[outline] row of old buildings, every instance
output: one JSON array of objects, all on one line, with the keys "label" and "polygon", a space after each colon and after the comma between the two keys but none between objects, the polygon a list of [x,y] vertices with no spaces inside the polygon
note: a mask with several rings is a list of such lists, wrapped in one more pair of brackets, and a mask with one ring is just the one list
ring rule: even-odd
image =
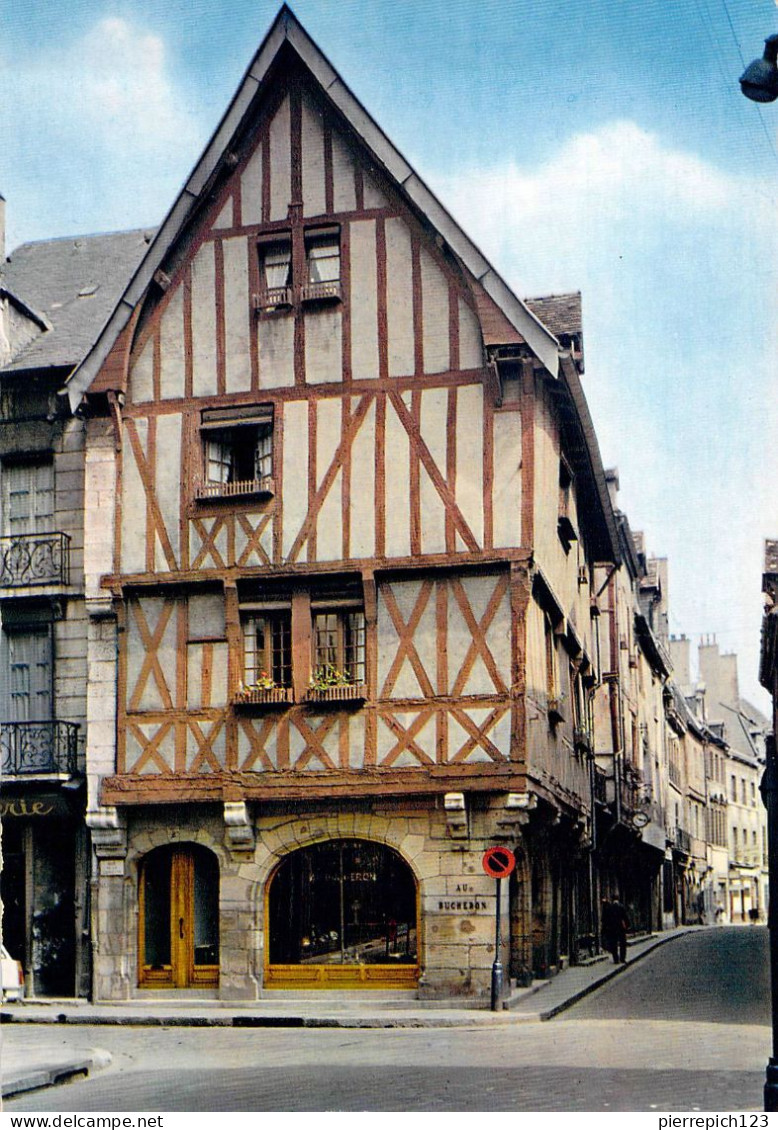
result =
[{"label": "row of old buildings", "polygon": [[747,921],[765,913],[766,851],[757,787],[765,721],[739,698],[735,660],[705,642],[693,680],[689,640],[669,637],[666,562],[651,558],[619,507],[617,474],[604,470],[586,400],[580,294],[519,300],[370,117],[286,6],[282,8],[215,132],[159,229],[24,244],[0,271],[0,717],[3,944],[24,965],[28,993],[125,1000],[155,992],[248,1000],[280,990],[394,990],[424,997],[489,996],[496,888],[481,866],[485,848],[509,845],[518,866],[503,886],[502,960],[517,982],[544,976],[598,948],[600,897],[619,894],[641,932],[687,922]]}]

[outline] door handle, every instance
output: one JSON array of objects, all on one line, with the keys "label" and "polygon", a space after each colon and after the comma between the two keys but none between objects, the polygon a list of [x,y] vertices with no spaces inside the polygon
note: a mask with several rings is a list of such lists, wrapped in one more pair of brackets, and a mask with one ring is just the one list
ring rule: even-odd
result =
[{"label": "door handle", "polygon": [[180,916],[179,921],[179,938],[182,939],[184,938],[184,918]]}]

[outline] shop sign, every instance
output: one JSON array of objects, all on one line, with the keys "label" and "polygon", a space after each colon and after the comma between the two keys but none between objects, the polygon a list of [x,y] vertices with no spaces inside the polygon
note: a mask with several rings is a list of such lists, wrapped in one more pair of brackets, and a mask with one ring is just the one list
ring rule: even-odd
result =
[{"label": "shop sign", "polygon": [[484,897],[474,892],[473,885],[465,882],[457,884],[453,896],[436,899],[438,913],[463,914],[471,915],[486,912],[488,905]]},{"label": "shop sign", "polygon": [[36,799],[24,797],[0,799],[0,817],[27,818],[46,817],[52,815],[71,815],[70,809],[60,797],[40,797]]},{"label": "shop sign", "polygon": [[107,877],[122,877],[124,874],[124,861],[121,859],[105,859],[100,861],[100,875]]}]

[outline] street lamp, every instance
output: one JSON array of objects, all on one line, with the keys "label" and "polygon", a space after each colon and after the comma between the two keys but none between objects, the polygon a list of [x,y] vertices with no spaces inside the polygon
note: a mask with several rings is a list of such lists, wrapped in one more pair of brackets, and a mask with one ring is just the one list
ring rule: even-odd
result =
[{"label": "street lamp", "polygon": [[769,862],[768,883],[768,921],[771,979],[772,1053],[767,1065],[764,1092],[764,1109],[768,1112],[778,1112],[778,764],[775,735],[770,733],[766,739],[766,766],[760,785],[760,791],[767,813],[768,858]]},{"label": "street lamp", "polygon": [[763,57],[754,61],[748,66],[739,80],[743,94],[752,101],[763,103],[774,102],[778,97],[778,66],[776,61],[778,57],[778,33],[766,38]]},{"label": "street lamp", "polygon": [[[766,1112],[778,1112],[778,759],[776,755],[776,737],[773,733],[767,735],[765,749],[765,769],[760,785],[760,791],[766,810],[769,870],[768,875],[768,920],[771,984],[772,1053],[768,1061],[764,1089],[764,1108]],[[774,102],[778,97],[778,33],[766,38],[763,57],[754,61],[748,66],[739,80],[744,96],[758,103]]]}]

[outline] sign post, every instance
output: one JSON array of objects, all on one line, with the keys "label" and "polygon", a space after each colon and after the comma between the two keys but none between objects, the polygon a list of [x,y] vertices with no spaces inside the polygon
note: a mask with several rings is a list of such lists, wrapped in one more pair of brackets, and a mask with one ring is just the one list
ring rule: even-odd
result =
[{"label": "sign post", "polygon": [[482,858],[483,869],[488,876],[496,879],[495,940],[495,959],[492,966],[491,989],[491,1011],[498,1011],[501,1005],[504,989],[503,965],[500,959],[501,933],[501,880],[508,877],[515,868],[515,856],[509,848],[501,846],[495,846],[487,849]]}]

